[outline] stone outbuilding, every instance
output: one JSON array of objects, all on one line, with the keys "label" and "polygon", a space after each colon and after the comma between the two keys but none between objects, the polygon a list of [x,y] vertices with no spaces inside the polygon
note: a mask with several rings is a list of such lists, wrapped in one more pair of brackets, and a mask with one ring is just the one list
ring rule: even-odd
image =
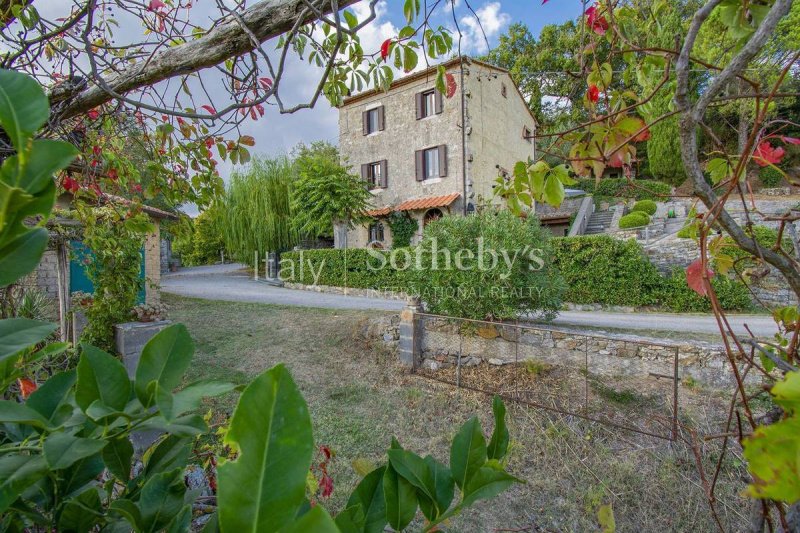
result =
[{"label": "stone outbuilding", "polygon": [[[534,137],[536,121],[525,100],[506,70],[481,61],[462,56],[396,80],[387,91],[371,90],[345,99],[339,110],[339,146],[343,163],[359,173],[372,193],[371,223],[350,229],[342,225],[335,230],[335,247],[392,247],[392,235],[386,218],[393,213],[403,213],[417,222],[418,229],[411,243],[417,242],[426,223],[447,214],[466,215],[493,198],[493,186],[498,176],[508,172],[516,162],[535,158]],[[439,66],[444,68],[449,81],[455,83],[455,91],[449,99],[434,88]]]}]

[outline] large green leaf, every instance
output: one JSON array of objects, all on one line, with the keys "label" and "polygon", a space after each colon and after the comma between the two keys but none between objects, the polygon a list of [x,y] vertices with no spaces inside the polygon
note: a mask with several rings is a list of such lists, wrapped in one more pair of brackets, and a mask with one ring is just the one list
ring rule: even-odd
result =
[{"label": "large green leaf", "polygon": [[323,507],[318,505],[314,507],[305,514],[297,521],[289,526],[281,530],[281,533],[304,533],[308,532],[321,533],[341,533],[339,529],[334,521]]},{"label": "large green leaf", "polygon": [[20,235],[0,249],[0,287],[7,286],[33,271],[39,262],[47,246],[48,240],[48,231],[43,228],[36,228]]},{"label": "large green leaf", "polygon": [[173,435],[169,435],[157,444],[148,457],[143,473],[146,476],[174,469],[176,467],[186,464],[191,450],[191,440],[187,438],[181,438]]},{"label": "large green leaf", "polygon": [[23,150],[25,138],[40,128],[46,121],[49,115],[49,105],[42,88],[36,80],[24,74],[12,70],[0,69],[0,125],[4,129],[17,150]]},{"label": "large green leaf", "polygon": [[472,477],[464,490],[462,506],[467,507],[479,500],[493,498],[514,484],[521,481],[502,470],[498,464],[492,465],[481,467]]},{"label": "large green leaf", "polygon": [[156,394],[156,399],[160,412],[168,421],[187,412],[199,408],[201,399],[207,397],[216,397],[234,390],[236,386],[231,383],[212,380],[205,380],[193,383],[173,395],[167,391],[159,388],[159,393]]},{"label": "large green leaf", "polygon": [[383,488],[386,506],[386,517],[390,526],[397,531],[404,529],[415,517],[418,504],[418,500],[416,491],[413,485],[394,470],[391,465],[387,465],[383,479]]},{"label": "large green leaf", "polygon": [[499,396],[495,395],[493,399],[493,410],[495,425],[494,430],[487,449],[487,455],[488,459],[502,460],[506,453],[508,448],[510,438],[508,429],[505,422],[506,408]]},{"label": "large green leaf", "polygon": [[[432,456],[428,456],[424,459],[432,475],[437,505],[437,509],[436,516],[437,518],[446,512],[452,503],[454,496],[454,480],[449,468],[437,461]],[[434,515],[433,510],[426,510],[421,499],[420,506],[424,514],[430,519]]]},{"label": "large green leaf", "polygon": [[10,400],[0,400],[0,422],[5,423],[15,423],[35,426],[41,428],[47,427],[48,421],[38,412],[23,404]]},{"label": "large green leaf", "polygon": [[99,453],[80,459],[66,469],[60,472],[60,476],[58,480],[58,492],[65,498],[82,492],[88,484],[94,484],[96,479],[104,469],[104,464]]},{"label": "large green leaf", "polygon": [[450,467],[456,483],[463,491],[470,479],[487,460],[487,449],[485,439],[477,417],[472,417],[462,426],[452,442],[450,456]]},{"label": "large green leaf", "polygon": [[53,470],[61,470],[69,467],[79,460],[97,453],[101,451],[108,441],[97,439],[80,438],[63,432],[59,432],[48,436],[44,443],[43,447],[44,455],[49,467]]},{"label": "large green leaf", "polygon": [[744,454],[754,481],[748,488],[748,494],[753,497],[769,499],[786,502],[791,504],[800,500],[800,416],[796,415],[771,425],[756,428],[752,436],[743,440]]},{"label": "large green leaf", "polygon": [[30,159],[25,169],[20,186],[31,194],[40,193],[52,180],[53,174],[67,167],[78,154],[77,149],[71,144],[60,141],[45,139],[35,140],[31,145]]},{"label": "large green leaf", "polygon": [[130,478],[130,473],[134,449],[131,442],[127,437],[117,438],[118,439],[109,440],[107,445],[103,449],[101,455],[104,463],[110,472],[120,480],[126,483]]},{"label": "large green leaf", "polygon": [[92,531],[94,526],[98,523],[103,514],[103,510],[99,492],[97,487],[91,487],[66,502],[60,515],[58,521],[58,531],[64,533],[69,533],[73,532],[78,533]]},{"label": "large green leaf", "polygon": [[164,329],[157,334],[145,345],[135,373],[135,392],[140,401],[147,407],[151,406],[155,401],[156,388],[154,382],[162,389],[171,391],[180,385],[182,378],[190,363],[194,350],[194,344],[185,326],[181,324],[175,324]]},{"label": "large green leaf", "polygon": [[72,391],[77,378],[77,373],[75,369],[63,372],[54,375],[50,378],[28,397],[26,405],[39,413],[46,419],[50,421],[54,420],[58,411],[60,406],[65,406],[64,410],[73,411],[70,405],[65,405]]},{"label": "large green leaf", "polygon": [[118,359],[95,347],[88,345],[82,345],[82,352],[77,368],[77,374],[76,403],[85,411],[97,400],[113,410],[122,411],[130,398],[131,384],[124,366]]},{"label": "large green leaf", "polygon": [[168,472],[164,472],[151,476],[143,486],[137,506],[139,510],[141,531],[147,533],[160,531],[171,522],[173,518],[181,512],[184,506],[184,498],[186,487],[183,477],[183,468],[178,468]]},{"label": "large green leaf", "polygon": [[279,530],[292,522],[304,498],[307,473],[310,466],[313,449],[311,421],[307,405],[287,369],[281,364],[262,374],[245,389],[234,412],[225,442],[238,451],[238,459],[221,464],[218,470],[218,495],[221,529],[232,531],[257,531],[265,533]]},{"label": "large green leaf", "polygon": [[347,507],[352,508],[358,506],[362,509],[363,522],[362,526],[359,530],[365,533],[382,533],[387,523],[386,514],[386,504],[383,492],[383,478],[386,467],[384,466],[376,469],[366,475],[356,487],[347,502]]},{"label": "large green leaf", "polygon": [[57,325],[51,323],[23,318],[12,318],[10,319],[0,320],[0,361],[44,340],[57,329]]},{"label": "large green leaf", "polygon": [[35,483],[48,473],[46,460],[41,455],[1,455],[0,460],[0,514],[4,513],[14,502],[24,490]]}]

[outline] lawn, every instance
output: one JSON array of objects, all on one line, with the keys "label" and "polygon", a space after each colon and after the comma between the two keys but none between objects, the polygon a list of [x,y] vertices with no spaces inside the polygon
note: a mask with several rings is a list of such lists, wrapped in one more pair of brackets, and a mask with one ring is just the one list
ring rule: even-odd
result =
[{"label": "lawn", "polygon": [[[383,346],[373,346],[358,338],[358,330],[374,312],[312,309],[240,303],[214,302],[166,296],[173,320],[187,324],[197,348],[189,379],[215,378],[244,383],[276,363],[286,362],[310,405],[317,444],[328,444],[336,454],[329,470],[336,484],[332,498],[325,505],[334,512],[340,510],[358,478],[353,461],[380,463],[393,435],[406,447],[448,462],[448,445],[459,425],[473,414],[479,415],[487,432],[491,429],[490,398],[481,394],[455,389],[403,371]],[[528,482],[490,501],[480,503],[448,524],[447,531],[597,531],[596,510],[602,503],[613,503],[619,531],[710,531],[715,529],[691,451],[686,446],[641,436],[570,417],[509,404],[509,421],[512,438],[509,471]],[[719,514],[727,529],[735,529],[747,516],[746,504],[737,495],[744,487],[745,473],[735,454],[729,454],[731,461],[723,465],[717,491]],[[236,403],[233,395],[209,403],[217,421],[224,420]],[[703,425],[709,407],[720,403],[708,401],[681,416]],[[702,444],[702,453],[710,465],[716,451],[716,441]],[[715,395],[695,392],[699,400]]]}]

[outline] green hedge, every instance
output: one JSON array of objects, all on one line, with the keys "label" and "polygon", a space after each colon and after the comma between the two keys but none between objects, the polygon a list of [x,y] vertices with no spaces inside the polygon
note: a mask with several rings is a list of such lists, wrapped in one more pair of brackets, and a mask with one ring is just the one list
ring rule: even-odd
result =
[{"label": "green hedge", "polygon": [[672,189],[670,185],[663,182],[651,180],[633,180],[633,184],[626,179],[618,178],[607,178],[597,181],[593,178],[581,178],[575,187],[596,196],[600,196],[618,198],[632,198],[636,200],[662,200],[670,196]]},{"label": "green hedge", "polygon": [[[404,290],[406,283],[406,270],[396,269],[388,261],[388,252],[375,250],[353,249],[316,249],[281,253],[281,276],[284,281],[309,285],[315,284],[330,286],[387,290]],[[372,268],[380,265],[381,261],[375,256],[383,256],[387,262],[385,268]],[[402,263],[395,266],[403,267]]]},{"label": "green hedge", "polygon": [[767,188],[773,188],[778,186],[783,181],[784,177],[782,173],[776,168],[771,166],[760,168],[759,174],[759,178],[763,186]]},{"label": "green hedge", "polygon": [[630,212],[643,212],[650,216],[654,216],[657,211],[657,205],[655,201],[649,200],[643,200],[636,202]]},{"label": "green hedge", "polygon": [[[661,306],[674,312],[698,312],[711,310],[708,299],[699,297],[687,286],[684,271],[678,270],[669,277],[662,276],[644,254],[639,244],[634,240],[622,241],[609,236],[608,235],[551,238],[554,266],[558,268],[567,286],[564,301],[574,303],[631,306]],[[388,258],[388,252],[356,249],[321,249],[286,253],[281,255],[282,275],[285,281],[312,285],[315,281],[309,264],[319,276],[316,281],[319,285],[344,286],[355,288],[407,291],[410,271],[394,268],[388,261],[385,269],[370,269],[369,264],[377,265],[376,253]],[[725,310],[748,310],[751,306],[747,288],[740,282],[717,276],[712,283]],[[298,264],[302,256],[304,266],[301,273]],[[291,278],[291,263],[296,267]]]},{"label": "green hedge", "polygon": [[619,229],[630,229],[643,227],[650,224],[650,217],[647,213],[640,211],[636,211],[620,218],[619,223]]},{"label": "green hedge", "polygon": [[[688,287],[685,270],[675,270],[671,276],[664,279],[659,298],[661,305],[670,311],[679,312],[711,312],[710,298],[700,296]],[[725,310],[735,310],[740,311],[752,309],[752,304],[749,291],[745,285],[738,281],[722,276],[715,276],[711,282],[721,305]]]},{"label": "green hedge", "polygon": [[564,299],[570,303],[639,306],[658,304],[658,291],[661,285],[662,279],[657,270],[644,255],[641,248],[634,240],[622,241],[609,236],[556,237],[553,241],[555,264],[560,270],[568,288]]}]

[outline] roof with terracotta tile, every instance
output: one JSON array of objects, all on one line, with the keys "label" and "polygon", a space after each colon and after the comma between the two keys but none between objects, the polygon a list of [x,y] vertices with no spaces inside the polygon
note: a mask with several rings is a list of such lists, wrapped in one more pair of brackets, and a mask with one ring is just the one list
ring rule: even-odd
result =
[{"label": "roof with terracotta tile", "polygon": [[402,202],[394,207],[388,206],[367,211],[367,215],[373,217],[385,216],[394,211],[410,211],[437,208],[440,207],[448,207],[462,195],[457,192],[445,195],[434,196],[408,200]]}]

